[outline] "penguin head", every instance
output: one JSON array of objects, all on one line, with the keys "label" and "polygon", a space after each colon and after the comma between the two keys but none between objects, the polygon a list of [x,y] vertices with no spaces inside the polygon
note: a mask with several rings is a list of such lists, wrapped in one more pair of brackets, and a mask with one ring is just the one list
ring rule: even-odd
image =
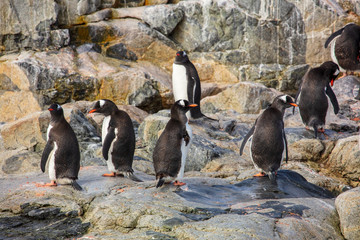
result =
[{"label": "penguin head", "polygon": [[331,61],[326,61],[328,62],[325,62],[321,65],[319,66],[324,70],[324,74],[328,82],[332,87],[335,80],[338,76],[340,72],[339,68],[337,64]]},{"label": "penguin head", "polygon": [[110,100],[106,99],[102,99],[102,100],[97,101],[89,112],[90,113],[96,112],[99,113],[103,114],[106,116],[112,115],[111,114],[112,112],[118,109],[115,103]]},{"label": "penguin head", "polygon": [[50,112],[52,118],[58,118],[63,116],[63,108],[58,104],[52,104],[48,109]]},{"label": "penguin head", "polygon": [[171,118],[180,119],[181,117],[179,116],[184,116],[186,119],[186,112],[190,110],[191,108],[199,106],[196,104],[190,104],[189,101],[181,99],[177,101],[176,101],[172,107],[171,110]]},{"label": "penguin head", "polygon": [[179,51],[176,53],[175,62],[176,63],[184,63],[189,61],[189,59],[185,51]]},{"label": "penguin head", "polygon": [[276,97],[271,105],[271,107],[274,107],[282,111],[283,110],[286,108],[292,107],[296,107],[298,106],[289,95],[281,95]]}]

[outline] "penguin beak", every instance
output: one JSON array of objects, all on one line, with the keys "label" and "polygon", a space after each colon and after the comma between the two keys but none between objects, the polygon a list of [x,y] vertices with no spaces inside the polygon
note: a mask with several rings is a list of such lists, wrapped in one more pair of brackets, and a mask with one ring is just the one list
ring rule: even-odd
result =
[{"label": "penguin beak", "polygon": [[195,104],[192,104],[188,105],[188,107],[197,107],[199,105]]},{"label": "penguin beak", "polygon": [[49,108],[48,109],[49,111],[53,111],[55,109]]},{"label": "penguin beak", "polygon": [[93,109],[89,111],[89,114],[97,111],[95,110],[97,109]]},{"label": "penguin beak", "polygon": [[331,87],[333,87],[334,81],[334,79],[332,79],[330,83]]},{"label": "penguin beak", "polygon": [[291,105],[295,107],[298,107],[298,105],[294,103],[288,103]]},{"label": "penguin beak", "polygon": [[180,56],[180,54],[178,53],[175,55]]}]

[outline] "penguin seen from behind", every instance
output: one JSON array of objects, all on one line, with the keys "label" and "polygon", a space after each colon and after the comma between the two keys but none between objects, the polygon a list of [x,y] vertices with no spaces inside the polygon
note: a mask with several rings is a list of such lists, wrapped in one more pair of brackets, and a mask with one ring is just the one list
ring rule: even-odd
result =
[{"label": "penguin seen from behind", "polygon": [[50,111],[51,117],[49,126],[47,130],[47,142],[41,158],[41,169],[44,173],[47,161],[48,165],[49,177],[52,182],[44,185],[45,186],[57,186],[57,183],[62,184],[70,184],[75,190],[82,190],[81,186],[75,181],[77,180],[80,167],[80,154],[79,145],[75,134],[69,123],[65,120],[63,110],[61,106],[57,104],[53,104],[47,109]]},{"label": "penguin seen from behind", "polygon": [[186,112],[198,106],[195,104],[191,104],[186,100],[177,100],[171,109],[171,118],[159,138],[153,152],[153,160],[156,177],[158,181],[156,185],[157,188],[162,186],[165,182],[165,178],[177,179],[174,183],[174,185],[183,185],[186,184],[178,181],[183,177],[186,157],[192,140],[192,134],[190,126],[188,124],[188,120],[186,116]]},{"label": "penguin seen from behind", "polygon": [[301,119],[308,130],[311,126],[314,130],[315,139],[317,136],[318,131],[324,132],[324,126],[326,121],[326,117],[328,109],[328,96],[334,108],[334,112],[336,115],[339,111],[339,106],[335,95],[330,85],[333,85],[334,80],[336,79],[340,71],[337,65],[331,61],[327,61],[318,67],[310,69],[305,75],[303,79],[302,83],[297,93],[295,101],[298,102]]},{"label": "penguin seen from behind", "polygon": [[199,76],[197,71],[193,63],[189,60],[188,56],[185,51],[178,51],[176,54],[175,60],[173,64],[172,81],[172,85],[175,102],[179,100],[187,100],[191,104],[196,104],[197,106],[192,108],[187,114],[188,118],[197,119],[203,117],[212,120],[216,120],[206,116],[202,113],[200,109],[201,91],[201,85]]},{"label": "penguin seen from behind", "polygon": [[293,101],[291,97],[287,95],[282,95],[275,98],[272,103],[257,119],[255,123],[243,140],[240,149],[240,154],[241,156],[246,143],[252,136],[252,140],[250,146],[250,156],[255,167],[260,173],[254,176],[263,176],[267,174],[271,181],[275,181],[277,171],[280,167],[285,154],[285,161],[287,162],[288,156],[287,142],[284,127],[283,117],[286,108],[293,106],[297,106]]},{"label": "penguin seen from behind", "polygon": [[135,181],[141,181],[135,175],[134,177],[132,166],[135,149],[135,135],[132,121],[128,114],[125,111],[119,110],[115,103],[107,99],[103,99],[96,102],[93,107],[88,113],[99,113],[105,115],[102,126],[102,145],[103,143],[102,152],[103,156],[107,163],[108,169],[111,173],[109,174],[103,174],[104,177],[114,177],[118,175],[126,176]]}]

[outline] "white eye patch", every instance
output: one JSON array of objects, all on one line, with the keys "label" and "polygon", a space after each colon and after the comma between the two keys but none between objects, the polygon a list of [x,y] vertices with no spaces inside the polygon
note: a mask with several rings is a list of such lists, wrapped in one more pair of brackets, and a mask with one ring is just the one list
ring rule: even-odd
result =
[{"label": "white eye patch", "polygon": [[185,51],[182,52],[184,53],[183,56],[186,56],[187,55]]},{"label": "white eye patch", "polygon": [[284,95],[278,98],[280,99],[285,103],[287,103],[287,95]]},{"label": "white eye patch", "polygon": [[100,100],[99,103],[101,108],[104,106],[105,102],[105,100]]},{"label": "white eye patch", "polygon": [[57,105],[57,110],[60,110],[61,108],[61,107],[58,103]]},{"label": "white eye patch", "polygon": [[185,101],[184,100],[180,100],[179,103],[180,105],[184,107],[185,105]]},{"label": "white eye patch", "polygon": [[335,73],[334,74],[334,75],[338,75],[340,72],[338,68]]}]

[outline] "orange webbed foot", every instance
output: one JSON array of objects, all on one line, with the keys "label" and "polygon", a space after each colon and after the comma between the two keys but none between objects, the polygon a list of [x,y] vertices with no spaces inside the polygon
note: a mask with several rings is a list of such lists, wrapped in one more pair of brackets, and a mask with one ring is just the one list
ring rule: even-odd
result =
[{"label": "orange webbed foot", "polygon": [[104,177],[116,177],[116,173],[112,172],[113,173],[108,173],[101,175]]},{"label": "orange webbed foot", "polygon": [[262,172],[258,173],[252,176],[257,177],[262,177],[266,176],[266,174]]},{"label": "orange webbed foot", "polygon": [[173,184],[175,186],[181,186],[186,185],[186,183],[178,181],[177,179]]},{"label": "orange webbed foot", "polygon": [[57,185],[56,181],[51,181],[50,183],[42,184],[36,184],[36,187],[56,187]]}]

